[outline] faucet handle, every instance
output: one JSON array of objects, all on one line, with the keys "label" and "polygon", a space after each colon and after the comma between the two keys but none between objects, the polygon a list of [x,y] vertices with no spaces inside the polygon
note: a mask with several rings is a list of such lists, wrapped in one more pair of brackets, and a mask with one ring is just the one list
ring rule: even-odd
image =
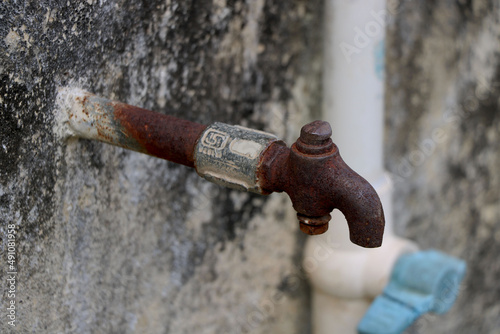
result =
[{"label": "faucet handle", "polygon": [[325,121],[317,120],[302,126],[300,136],[296,143],[297,148],[301,153],[313,155],[320,155],[329,152],[333,149],[333,143],[331,139],[332,131],[330,124]]},{"label": "faucet handle", "polygon": [[425,313],[430,312],[441,314],[446,313],[454,303],[459,291],[459,287],[465,274],[466,266],[464,261],[434,250],[428,250],[402,255],[394,266],[389,283],[381,295],[376,298],[359,324],[357,333],[364,334],[397,334],[401,333],[416,320]]}]

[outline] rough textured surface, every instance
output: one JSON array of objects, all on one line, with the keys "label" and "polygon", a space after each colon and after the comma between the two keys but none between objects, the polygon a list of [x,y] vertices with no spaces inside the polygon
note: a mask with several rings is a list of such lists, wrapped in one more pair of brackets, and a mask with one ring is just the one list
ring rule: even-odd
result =
[{"label": "rough textured surface", "polygon": [[500,4],[496,1],[474,0],[470,1],[399,1],[389,26],[387,58],[387,86],[386,151],[388,155],[388,168],[394,175],[396,191],[395,199],[396,217],[399,233],[417,241],[422,248],[436,248],[468,261],[468,272],[457,302],[448,315],[438,317],[429,315],[419,320],[408,332],[413,333],[500,333],[500,284],[500,264],[498,257],[500,250],[500,121],[499,103],[500,87]]},{"label": "rough textured surface", "polygon": [[[63,143],[56,135],[55,100],[57,87],[72,85],[109,98],[206,124],[218,121],[248,126],[274,133],[290,141],[298,137],[298,129],[320,105],[319,70],[321,50],[321,1],[315,1],[144,1],[136,0],[92,1],[5,1],[0,2],[0,113],[1,135],[0,158],[0,247],[2,287],[6,281],[7,223],[16,224],[17,288],[15,300],[17,308],[16,332],[42,333],[299,333],[308,331],[308,299],[304,280],[297,275],[302,242],[288,199],[278,195],[266,197],[219,188],[198,177],[192,169],[100,143],[73,139]],[[10,299],[2,288],[0,333],[10,331],[4,311]]]}]

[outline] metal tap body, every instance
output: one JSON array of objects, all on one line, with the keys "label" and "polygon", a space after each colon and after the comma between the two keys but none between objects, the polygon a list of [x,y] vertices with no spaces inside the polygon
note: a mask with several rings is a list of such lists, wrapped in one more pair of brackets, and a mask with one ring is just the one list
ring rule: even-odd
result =
[{"label": "metal tap body", "polygon": [[384,228],[384,214],[378,195],[369,183],[345,164],[336,145],[330,140],[331,128],[327,122],[315,121],[304,126],[298,139],[290,148],[275,136],[261,131],[219,123],[207,126],[118,102],[105,99],[77,89],[62,89],[59,94],[60,104],[65,112],[71,135],[105,142],[195,168],[198,174],[208,180],[224,186],[266,195],[275,192],[287,192],[296,211],[301,231],[311,235],[324,233],[327,229],[331,210],[336,209],[342,211],[348,222],[352,242],[364,247],[376,247],[381,246]]}]

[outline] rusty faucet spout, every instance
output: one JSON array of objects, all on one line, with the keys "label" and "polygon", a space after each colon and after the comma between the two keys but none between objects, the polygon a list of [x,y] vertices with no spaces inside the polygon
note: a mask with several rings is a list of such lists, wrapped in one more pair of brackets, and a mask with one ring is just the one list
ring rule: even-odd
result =
[{"label": "rusty faucet spout", "polygon": [[383,237],[385,221],[383,209],[378,195],[374,189],[369,183],[350,168],[338,154],[338,164],[340,168],[335,178],[339,181],[334,185],[338,187],[333,199],[336,206],[344,215],[347,221],[349,228],[350,240],[354,243],[361,246],[370,248],[381,246]]},{"label": "rusty faucet spout", "polygon": [[363,178],[351,169],[343,160],[336,145],[331,141],[331,127],[327,122],[315,121],[303,127],[299,138],[290,149],[278,143],[273,144],[265,153],[261,167],[261,178],[264,183],[262,188],[270,191],[284,191],[290,196],[293,206],[297,212],[301,230],[305,233],[312,235],[324,233],[328,228],[328,223],[331,217],[330,212],[334,209],[339,209],[345,216],[348,222],[351,241],[359,246],[372,248],[381,246],[382,242],[385,221],[382,207],[379,197],[371,185]]}]

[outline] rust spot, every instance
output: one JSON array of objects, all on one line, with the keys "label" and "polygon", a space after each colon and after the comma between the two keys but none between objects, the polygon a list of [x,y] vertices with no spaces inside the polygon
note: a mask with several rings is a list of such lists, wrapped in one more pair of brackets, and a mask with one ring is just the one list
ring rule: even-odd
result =
[{"label": "rust spot", "polygon": [[141,108],[122,103],[117,102],[112,104],[114,111],[114,116],[125,130],[124,132],[127,137],[132,137],[145,149],[148,154],[177,163],[185,165],[190,167],[194,167],[194,152],[196,143],[206,126],[171,116],[162,114]]}]

